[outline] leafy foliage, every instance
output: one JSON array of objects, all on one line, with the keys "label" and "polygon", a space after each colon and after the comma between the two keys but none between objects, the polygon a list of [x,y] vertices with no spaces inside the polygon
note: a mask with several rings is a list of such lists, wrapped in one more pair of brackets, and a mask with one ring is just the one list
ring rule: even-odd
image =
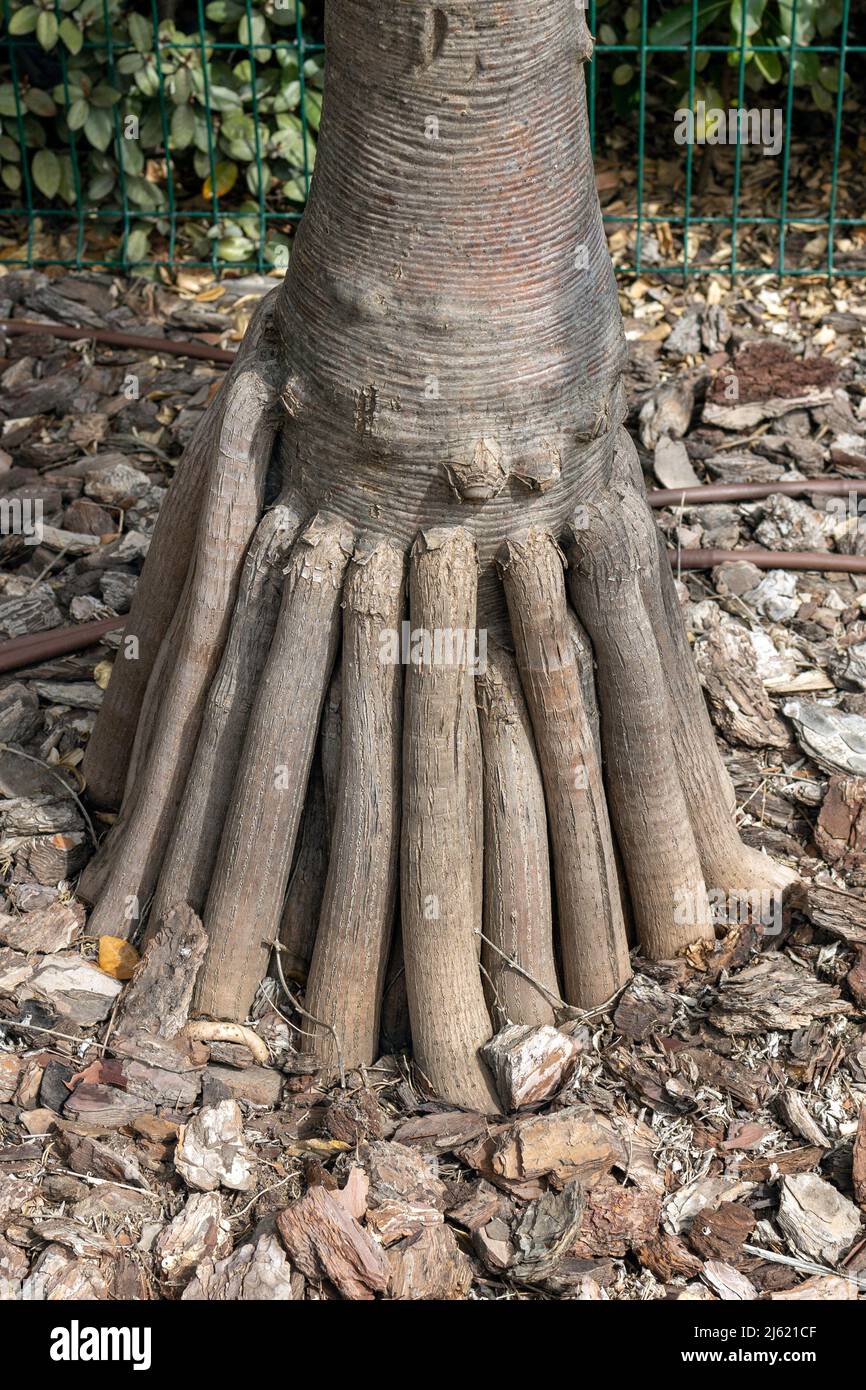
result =
[{"label": "leafy foliage", "polygon": [[[804,98],[822,113],[835,111],[839,79],[838,61],[827,61],[829,55],[809,51],[810,46],[830,43],[843,20],[844,0],[796,0],[758,0],[699,0],[694,15],[692,3],[656,3],[650,7],[654,16],[648,30],[649,44],[673,47],[698,43],[728,46],[736,52],[697,54],[694,102],[705,101],[708,107],[724,106],[738,93],[741,46],[744,42],[744,74],[746,95],[786,82],[790,71],[789,53],[794,41],[793,80],[801,106]],[[639,44],[641,35],[641,6],[637,3],[622,5],[622,0],[599,0],[598,44]],[[617,109],[622,112],[636,103],[640,94],[637,55],[623,54],[612,74]],[[689,106],[690,83],[687,53],[672,70],[669,80],[679,92],[678,106]]]},{"label": "leafy foliage", "polygon": [[[257,253],[262,235],[260,196],[270,209],[297,213],[306,196],[306,174],[312,169],[322,101],[322,57],[307,56],[299,71],[296,0],[210,0],[204,7],[206,30],[199,31],[197,3],[171,6],[137,0],[38,0],[18,6],[12,1],[9,34],[18,41],[5,52],[0,78],[0,181],[10,195],[31,196],[35,207],[83,205],[108,215],[126,205],[130,213],[125,257],[132,263],[147,259],[153,233],[169,234],[173,210],[195,257],[244,263]],[[268,233],[262,257],[276,264],[286,262],[288,238]],[[154,22],[154,11],[175,10],[176,18]]]}]

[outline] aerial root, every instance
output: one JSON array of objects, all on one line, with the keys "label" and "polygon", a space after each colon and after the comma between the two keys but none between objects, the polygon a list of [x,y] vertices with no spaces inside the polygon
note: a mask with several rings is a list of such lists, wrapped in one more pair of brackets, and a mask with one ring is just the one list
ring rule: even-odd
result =
[{"label": "aerial root", "polygon": [[[342,704],[343,727],[341,764],[327,878],[307,983],[306,1006],[311,1017],[325,1019],[339,1038],[343,1064],[349,1068],[372,1064],[377,1054],[382,990],[391,941],[398,884],[400,830],[402,669],[394,651],[388,650],[388,635],[399,634],[404,604],[404,556],[386,541],[368,550],[357,549],[348,568],[343,595]],[[324,1067],[337,1063],[334,1035],[315,1026],[309,1033],[309,1048]]]},{"label": "aerial root", "polygon": [[324,701],[339,641],[342,579],[352,548],[352,537],[341,524],[317,517],[307,526],[295,544],[288,563],[276,629],[251,712],[203,917],[211,943],[197,987],[197,1011],[216,1018],[244,1019],[266,970],[272,943],[276,939]]},{"label": "aerial root", "polygon": [[564,994],[569,1004],[591,1009],[615,994],[629,978],[630,967],[612,835],[594,730],[588,717],[565,592],[562,555],[549,533],[531,530],[504,545],[500,564],[516,650],[517,664],[533,727],[543,777],[553,856]]}]

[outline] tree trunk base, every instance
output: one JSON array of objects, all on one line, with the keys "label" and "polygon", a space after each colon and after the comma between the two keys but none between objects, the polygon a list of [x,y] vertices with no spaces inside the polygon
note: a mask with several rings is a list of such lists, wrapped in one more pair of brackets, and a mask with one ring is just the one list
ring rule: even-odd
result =
[{"label": "tree trunk base", "polygon": [[[608,466],[587,470],[592,486],[532,508],[490,508],[465,490],[443,525],[441,502],[409,532],[368,506],[363,514],[288,477],[278,503],[265,510],[265,485],[291,392],[269,328],[272,300],[260,309],[250,343],[195,439],[167,501],[127,631],[148,639],[136,660],[119,655],[85,768],[102,803],[116,796],[126,750],[133,745],[120,816],[80,881],[95,933],[130,937],[183,901],[201,915],[211,942],[195,995],[199,1014],[228,1021],[246,1018],[282,930],[286,972],[306,978],[302,1044],[329,1074],[371,1064],[380,1050],[384,994],[389,1039],[403,1031],[406,1002],[417,1068],[435,1092],[456,1104],[491,1112],[499,1104],[479,1051],[497,1026],[551,1022],[563,1007],[596,1010],[625,986],[630,972],[622,883],[643,953],[664,959],[714,935],[707,890],[766,905],[766,893],[785,894],[797,877],[742,844],[735,830],[730,792],[681,624],[672,578],[645,501],[634,446],[613,419],[595,447]],[[341,732],[339,766],[325,705],[340,651]],[[481,450],[478,470],[499,466]]]}]

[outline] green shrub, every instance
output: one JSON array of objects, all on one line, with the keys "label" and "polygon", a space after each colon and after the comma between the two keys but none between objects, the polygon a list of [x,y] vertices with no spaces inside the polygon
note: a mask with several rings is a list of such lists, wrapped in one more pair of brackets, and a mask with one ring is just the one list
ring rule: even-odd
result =
[{"label": "green shrub", "polygon": [[[301,73],[297,64],[295,0],[212,0],[204,6],[206,32],[199,34],[197,4],[177,5],[175,18],[155,22],[150,0],[138,0],[133,11],[125,0],[39,0],[21,5],[12,0],[9,34],[19,40],[5,55],[0,80],[0,181],[10,195],[26,196],[29,179],[34,206],[64,205],[111,211],[127,204],[132,218],[125,254],[131,264],[148,259],[154,234],[169,235],[172,208],[177,212],[180,234],[195,258],[218,260],[233,263],[257,259],[262,231],[260,195],[270,210],[298,213],[306,195],[306,173],[313,165],[322,98],[322,55],[307,56]],[[287,257],[288,237],[270,232],[261,250],[263,260],[278,264]],[[301,120],[302,81],[306,127]],[[220,217],[212,215],[216,196]]]},{"label": "green shrub", "polygon": [[[708,107],[725,106],[738,92],[741,41],[745,32],[745,91],[752,94],[787,81],[790,63],[784,50],[792,44],[794,20],[794,0],[725,0],[699,0],[695,23],[692,3],[664,3],[654,0],[648,32],[649,43],[661,45],[690,45],[693,33],[700,44],[726,45],[737,50],[729,54],[703,53],[697,54],[694,102],[704,101]],[[838,61],[827,61],[828,55],[808,51],[810,46],[830,43],[843,20],[844,0],[796,0],[796,44],[806,50],[795,53],[793,79],[801,108],[805,103],[822,112],[835,111],[839,77]],[[622,0],[598,0],[596,29],[599,45],[636,44],[640,42],[641,8],[639,2],[623,5]],[[616,108],[621,114],[639,100],[639,75],[637,55],[622,55],[612,74]],[[673,57],[666,80],[678,107],[689,105],[689,68],[686,54],[682,60]],[[760,51],[777,45],[782,53]]]}]

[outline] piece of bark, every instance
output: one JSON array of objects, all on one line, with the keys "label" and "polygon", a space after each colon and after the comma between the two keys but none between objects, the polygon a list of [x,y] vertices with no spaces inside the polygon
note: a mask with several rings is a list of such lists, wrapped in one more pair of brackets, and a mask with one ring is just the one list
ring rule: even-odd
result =
[{"label": "piece of bark", "polygon": [[363,1220],[366,1213],[369,1193],[369,1177],[363,1168],[357,1164],[353,1164],[349,1171],[345,1184],[335,1194],[352,1217],[359,1221]]},{"label": "piece of bark", "polygon": [[245,1143],[242,1115],[236,1101],[228,1099],[202,1109],[191,1122],[180,1129],[174,1165],[189,1186],[204,1191],[214,1191],[220,1186],[239,1191],[249,1191],[256,1185],[252,1167],[255,1159]]},{"label": "piece of bark", "polygon": [[522,1180],[553,1174],[562,1183],[578,1177],[587,1187],[602,1177],[622,1154],[622,1146],[609,1131],[602,1126],[588,1106],[578,1105],[549,1114],[516,1121],[495,1141],[492,1154],[492,1168],[502,1178]]},{"label": "piece of bark", "polygon": [[739,1174],[745,1181],[758,1182],[768,1181],[777,1176],[808,1172],[819,1164],[824,1156],[824,1150],[816,1147],[804,1147],[773,1154],[765,1154],[742,1160],[738,1167]]},{"label": "piece of bark", "polygon": [[327,1279],[345,1299],[368,1300],[387,1291],[390,1277],[389,1264],[381,1248],[350,1214],[335,1196],[319,1185],[310,1188],[304,1196],[280,1212],[277,1217],[277,1229],[290,1259],[307,1278],[317,1281]]},{"label": "piece of bark", "polygon": [[634,1249],[641,1266],[648,1268],[660,1283],[668,1283],[674,1278],[691,1278],[700,1273],[702,1262],[691,1253],[683,1241],[677,1236],[664,1231],[660,1231],[650,1239],[635,1245]]},{"label": "piece of bark", "polygon": [[358,1157],[370,1179],[368,1199],[367,1227],[378,1234],[384,1244],[389,1245],[424,1228],[441,1222],[447,1199],[445,1186],[436,1176],[435,1161],[420,1150],[394,1141],[374,1141],[360,1146]]},{"label": "piece of bark", "polygon": [[563,1085],[580,1050],[574,1039],[547,1023],[539,1027],[514,1024],[500,1030],[483,1049],[483,1055],[493,1073],[500,1099],[506,1111],[513,1111],[547,1099]]},{"label": "piece of bark", "polygon": [[567,1183],[559,1193],[550,1192],[528,1205],[513,1231],[514,1260],[509,1269],[509,1276],[521,1282],[535,1282],[546,1277],[554,1270],[561,1259],[572,1247],[581,1225],[585,1198],[582,1184],[576,1179]]},{"label": "piece of bark", "polygon": [[58,900],[44,908],[29,912],[19,917],[0,917],[0,943],[21,951],[54,954],[72,945],[80,933],[85,921],[85,910],[78,902]]},{"label": "piece of bark", "polygon": [[812,973],[795,965],[784,956],[770,956],[723,982],[710,1012],[710,1021],[724,1033],[754,1035],[770,1030],[788,1031],[807,1026],[813,1019],[850,1014],[854,1006],[840,999],[839,989],[816,979]]},{"label": "piece of bark", "polygon": [[627,1037],[635,1041],[642,1041],[653,1032],[667,1028],[672,1022],[674,1015],[674,1006],[672,996],[646,975],[636,975],[629,984],[619,1000],[614,1016],[614,1023],[617,1029]]},{"label": "piece of bark", "polygon": [[168,1282],[174,1284],[180,1283],[206,1258],[219,1259],[231,1251],[232,1241],[230,1227],[223,1217],[222,1199],[218,1192],[203,1192],[190,1195],[181,1211],[160,1232],[154,1245],[154,1254],[158,1269]]},{"label": "piece of bark", "polygon": [[47,1003],[63,1018],[81,1026],[90,1027],[106,1018],[111,1011],[122,988],[121,982],[112,979],[77,954],[39,956],[37,966],[30,977],[22,995]]},{"label": "piece of bark", "polygon": [[581,1258],[608,1256],[621,1258],[637,1245],[651,1240],[658,1230],[661,1211],[661,1200],[658,1195],[622,1185],[610,1178],[604,1178],[587,1193],[586,1207],[570,1253]]},{"label": "piece of bark", "polygon": [[866,899],[857,895],[833,888],[811,885],[808,891],[808,914],[815,926],[852,945],[866,945]]},{"label": "piece of bark", "polygon": [[741,1252],[741,1248],[754,1229],[756,1222],[755,1213],[741,1203],[723,1201],[718,1208],[701,1213],[691,1226],[689,1233],[689,1242],[697,1254],[704,1260],[721,1260],[727,1262],[735,1261]]},{"label": "piece of bark", "polygon": [[376,1140],[384,1138],[393,1125],[371,1091],[361,1088],[354,1092],[339,1090],[332,1093],[323,1120],[323,1128],[332,1138],[344,1141],[354,1146],[367,1139]]},{"label": "piece of bark", "polygon": [[84,1083],[77,1086],[64,1105],[63,1116],[91,1125],[112,1129],[124,1128],[138,1116],[152,1109],[152,1103],[113,1086]]},{"label": "piece of bark", "polygon": [[866,948],[860,946],[856,951],[856,956],[854,964],[846,977],[846,984],[856,1004],[861,1011],[866,1007]]},{"label": "piece of bark", "polygon": [[451,1301],[465,1298],[472,1283],[472,1268],[469,1260],[459,1247],[452,1231],[442,1223],[424,1229],[388,1249],[387,1258],[390,1268],[390,1298],[396,1300],[424,1300]]},{"label": "piece of bark", "polygon": [[146,1189],[148,1185],[135,1158],[108,1146],[70,1125],[61,1125],[54,1137],[54,1145],[65,1166],[74,1172]]},{"label": "piece of bark", "polygon": [[758,671],[756,654],[747,629],[732,620],[707,631],[695,645],[694,658],[717,728],[731,742],[754,748],[785,748],[790,742],[789,732],[769,699]]},{"label": "piece of bark", "polygon": [[808,1279],[794,1288],[775,1292],[769,1292],[766,1296],[769,1301],[854,1301],[859,1299],[858,1286],[854,1280],[832,1275],[817,1275]]},{"label": "piece of bark", "polygon": [[88,857],[88,837],[82,832],[73,831],[35,837],[27,854],[27,866],[30,872],[39,883],[54,886],[62,880],[73,878],[82,868]]},{"label": "piece of bark", "polygon": [[792,1088],[784,1088],[778,1097],[777,1104],[781,1118],[792,1133],[803,1140],[808,1144],[822,1148],[832,1148],[832,1143],[808,1111],[803,1096]]},{"label": "piece of bark", "polygon": [[29,683],[11,681],[0,690],[0,741],[7,743],[25,743],[42,725],[42,716],[38,698]]},{"label": "piece of bark", "polygon": [[8,1102],[12,1100],[17,1090],[22,1069],[24,1065],[24,1060],[14,1054],[5,1054],[0,1054],[0,1102]]},{"label": "piece of bark", "polygon": [[866,778],[841,776],[837,774],[830,777],[827,789],[815,829],[815,841],[824,859],[839,869],[860,872],[866,867]]},{"label": "piece of bark", "polygon": [[693,1222],[705,1212],[714,1210],[723,1202],[733,1202],[752,1191],[754,1184],[735,1175],[719,1175],[695,1179],[670,1194],[664,1204],[663,1227],[669,1234],[678,1235],[689,1230]]},{"label": "piece of bark", "polygon": [[209,1257],[202,1262],[181,1296],[183,1301],[276,1301],[301,1299],[303,1295],[303,1281],[295,1276],[275,1236],[264,1234],[257,1242],[242,1244],[230,1255],[223,1259]]},{"label": "piece of bark", "polygon": [[750,1111],[756,1110],[766,1097],[768,1088],[766,1081],[758,1074],[734,1059],[726,1057],[710,1048],[690,1048],[674,1053],[676,1068],[702,1084],[715,1089],[721,1089],[736,1099]]},{"label": "piece of bark", "polygon": [[758,1291],[748,1278],[732,1266],[721,1261],[709,1260],[704,1266],[701,1276],[711,1290],[723,1301],[751,1301],[757,1299]]},{"label": "piece of bark", "polygon": [[132,978],[126,988],[115,1019],[115,1033],[121,1035],[144,1034],[171,1041],[187,1022],[197,975],[207,950],[208,940],[200,920],[187,904],[178,904],[169,911],[148,944]]},{"label": "piece of bark", "polygon": [[808,1259],[825,1264],[835,1265],[851,1246],[861,1230],[861,1215],[856,1206],[822,1178],[814,1174],[806,1173],[783,1178],[777,1223],[792,1250]]},{"label": "piece of bark", "polygon": [[420,1144],[425,1150],[443,1153],[455,1151],[488,1131],[484,1117],[465,1111],[449,1111],[433,1111],[431,1114],[413,1117],[399,1125],[392,1136],[394,1140],[402,1144]]},{"label": "piece of bark", "polygon": [[242,1070],[229,1067],[209,1065],[205,1070],[204,1079],[216,1081],[225,1088],[226,1093],[234,1099],[270,1109],[274,1109],[278,1107],[283,1081],[282,1073],[272,1068],[262,1067],[249,1067]]}]

